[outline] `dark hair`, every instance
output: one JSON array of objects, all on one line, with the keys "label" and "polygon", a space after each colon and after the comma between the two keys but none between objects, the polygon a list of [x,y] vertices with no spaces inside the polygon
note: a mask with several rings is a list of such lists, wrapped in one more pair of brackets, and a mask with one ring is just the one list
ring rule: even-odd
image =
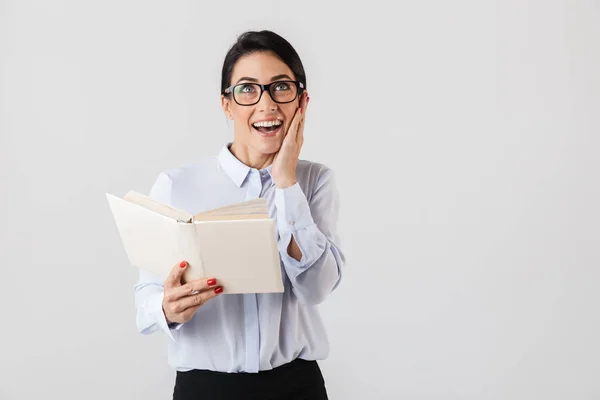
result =
[{"label": "dark hair", "polygon": [[233,70],[236,63],[241,57],[255,52],[264,51],[270,51],[276,54],[291,70],[299,82],[303,83],[306,89],[306,77],[303,65],[298,54],[289,42],[278,34],[268,30],[260,31],[248,31],[239,36],[237,40],[229,50],[225,57],[222,70],[221,93],[230,85]]}]

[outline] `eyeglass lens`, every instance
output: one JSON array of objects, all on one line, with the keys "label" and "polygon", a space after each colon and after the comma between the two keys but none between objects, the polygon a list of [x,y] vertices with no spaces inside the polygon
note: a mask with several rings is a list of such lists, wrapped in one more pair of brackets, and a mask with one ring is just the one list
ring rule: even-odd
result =
[{"label": "eyeglass lens", "polygon": [[[243,105],[250,105],[258,102],[261,92],[261,87],[257,84],[247,83],[243,83],[234,87],[233,94],[236,102]],[[293,101],[296,97],[297,93],[297,86],[292,82],[276,82],[270,86],[270,93],[272,98],[275,102],[284,103]]]}]

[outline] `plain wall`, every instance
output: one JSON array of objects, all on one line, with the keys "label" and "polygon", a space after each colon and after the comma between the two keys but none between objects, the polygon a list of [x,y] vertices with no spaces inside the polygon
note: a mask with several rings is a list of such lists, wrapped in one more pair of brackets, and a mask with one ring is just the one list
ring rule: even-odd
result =
[{"label": "plain wall", "polygon": [[216,154],[233,133],[220,107],[219,93],[221,61],[238,34],[248,29],[273,29],[292,41],[306,65],[310,97],[302,158],[327,164],[337,172],[342,204],[340,230],[348,260],[342,284],[321,307],[333,350],[321,364],[331,399],[600,399],[600,239],[600,73],[600,4],[596,1],[457,1],[369,2],[189,1],[46,1],[0,0],[0,235],[0,399],[165,399],[171,397],[174,375],[167,365],[165,335],[142,336],[136,332],[133,293],[137,272],[128,264],[104,192],[120,195],[131,189],[147,192],[159,171]]}]

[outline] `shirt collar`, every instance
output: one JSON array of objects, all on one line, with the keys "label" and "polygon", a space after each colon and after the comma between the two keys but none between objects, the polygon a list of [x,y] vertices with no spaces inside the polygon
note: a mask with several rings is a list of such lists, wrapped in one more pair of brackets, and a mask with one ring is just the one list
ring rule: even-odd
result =
[{"label": "shirt collar", "polygon": [[231,153],[230,149],[231,143],[227,143],[221,150],[218,157],[219,162],[222,168],[238,187],[241,187],[250,170],[250,168],[239,160]]},{"label": "shirt collar", "polygon": [[[242,187],[244,181],[252,169],[234,156],[230,149],[232,143],[226,143],[219,153],[219,163],[225,172],[238,187]],[[271,186],[274,185],[272,176],[271,175],[271,170],[273,167],[273,163],[267,167],[258,172],[266,171],[271,179]]]},{"label": "shirt collar", "polygon": [[[252,168],[251,168],[243,163],[232,154],[230,150],[231,143],[227,143],[221,150],[218,157],[219,162],[222,168],[238,187],[241,187]],[[272,169],[272,164],[264,169],[269,175],[272,183],[271,171]]]}]

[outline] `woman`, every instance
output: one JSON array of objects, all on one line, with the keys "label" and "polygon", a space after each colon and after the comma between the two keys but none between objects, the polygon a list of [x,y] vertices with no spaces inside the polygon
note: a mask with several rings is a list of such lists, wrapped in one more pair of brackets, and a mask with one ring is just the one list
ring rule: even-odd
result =
[{"label": "woman", "polygon": [[304,120],[309,99],[303,65],[295,50],[285,39],[269,30],[242,34],[226,55],[222,71],[222,106],[226,117],[234,121],[234,141],[223,146],[218,156],[167,171],[159,175],[149,195],[162,202],[195,214],[205,210],[260,197],[268,200],[270,216],[277,220],[279,248],[284,274],[284,293],[221,295],[223,289],[217,276],[181,284],[181,277],[188,263],[179,259],[164,283],[142,270],[135,288],[138,329],[145,335],[162,329],[169,337],[169,363],[177,372],[173,399],[327,399],[325,384],[316,360],[324,359],[328,353],[328,341],[317,307],[339,284],[344,258],[339,246],[336,228],[338,213],[338,198],[332,171],[324,165],[298,159],[303,142]]}]

